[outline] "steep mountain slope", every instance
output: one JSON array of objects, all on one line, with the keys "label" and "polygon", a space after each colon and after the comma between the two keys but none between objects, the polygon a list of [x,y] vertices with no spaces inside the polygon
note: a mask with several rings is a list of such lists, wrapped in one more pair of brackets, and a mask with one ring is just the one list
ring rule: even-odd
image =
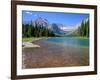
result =
[{"label": "steep mountain slope", "polygon": [[39,26],[48,27],[49,23],[49,21],[48,20],[41,17],[37,18],[34,22],[33,20],[33,25],[36,26],[36,25]]}]

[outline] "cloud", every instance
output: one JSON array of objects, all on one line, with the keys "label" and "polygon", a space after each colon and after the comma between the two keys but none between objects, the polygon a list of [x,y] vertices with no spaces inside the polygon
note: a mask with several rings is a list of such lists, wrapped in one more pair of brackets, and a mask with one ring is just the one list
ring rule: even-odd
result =
[{"label": "cloud", "polygon": [[32,12],[28,12],[28,11],[25,13],[32,15]]}]

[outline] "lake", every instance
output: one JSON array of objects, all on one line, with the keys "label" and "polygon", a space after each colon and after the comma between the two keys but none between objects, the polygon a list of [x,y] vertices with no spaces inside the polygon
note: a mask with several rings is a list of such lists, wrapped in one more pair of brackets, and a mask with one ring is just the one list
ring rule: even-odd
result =
[{"label": "lake", "polygon": [[52,37],[54,38],[50,38],[46,39],[46,42],[59,43],[65,45],[63,46],[67,46],[80,47],[89,47],[89,39],[88,38],[84,38],[72,37]]},{"label": "lake", "polygon": [[30,68],[41,68],[56,67],[61,67],[76,66],[88,66],[89,64],[89,39],[84,38],[72,37],[53,37],[51,38],[44,38],[33,42],[33,44],[39,45],[41,47],[37,48],[36,47],[28,48],[23,48],[22,51],[22,63],[23,63],[22,67],[23,69]]}]

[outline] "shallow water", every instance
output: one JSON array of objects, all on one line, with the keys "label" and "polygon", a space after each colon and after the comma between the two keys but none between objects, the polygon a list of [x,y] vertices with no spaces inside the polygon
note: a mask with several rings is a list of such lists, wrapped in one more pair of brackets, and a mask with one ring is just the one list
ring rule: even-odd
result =
[{"label": "shallow water", "polygon": [[[65,38],[58,37],[58,38],[52,38],[44,39],[34,42],[33,43],[40,46],[40,48],[26,48],[22,49],[22,55],[23,55],[22,59],[23,59],[22,61],[23,65],[22,64],[23,68],[22,66],[23,69],[28,68],[39,68],[54,67],[63,67],[67,66],[65,67],[70,66],[88,66],[89,64],[89,47],[88,40],[83,39],[85,40],[70,38]],[[79,47],[80,46],[85,46],[83,47]],[[78,44],[78,47],[76,47],[77,46]],[[57,39],[59,38],[59,40]],[[73,47],[74,45],[75,47]]]},{"label": "shallow water", "polygon": [[60,43],[66,46],[71,46],[84,47],[89,47],[89,39],[87,37],[87,39],[75,37],[53,37],[51,38],[45,39],[45,41],[49,42]]}]

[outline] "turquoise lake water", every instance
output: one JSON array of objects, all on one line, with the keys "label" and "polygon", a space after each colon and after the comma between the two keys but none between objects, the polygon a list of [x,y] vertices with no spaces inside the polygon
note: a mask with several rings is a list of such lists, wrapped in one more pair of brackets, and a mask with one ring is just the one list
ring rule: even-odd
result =
[{"label": "turquoise lake water", "polygon": [[47,42],[58,43],[60,43],[66,46],[70,46],[83,47],[89,47],[89,39],[88,38],[84,39],[85,38],[72,37],[54,37],[46,39]]}]

